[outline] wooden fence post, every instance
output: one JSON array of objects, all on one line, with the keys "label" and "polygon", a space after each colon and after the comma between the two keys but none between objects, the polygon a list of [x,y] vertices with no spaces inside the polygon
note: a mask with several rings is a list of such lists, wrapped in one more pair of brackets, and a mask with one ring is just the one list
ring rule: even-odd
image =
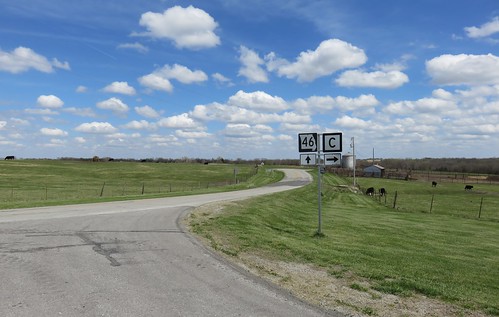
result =
[{"label": "wooden fence post", "polygon": [[103,195],[105,184],[105,182],[104,182],[101,189],[100,196],[101,198]]},{"label": "wooden fence post", "polygon": [[396,204],[398,193],[396,190],[395,193],[393,205],[393,209],[397,208],[396,207]]},{"label": "wooden fence post", "polygon": [[481,199],[479,212],[478,217],[480,220],[482,210],[483,200],[483,196]]},{"label": "wooden fence post", "polygon": [[434,200],[434,195],[433,193],[430,206],[430,210],[429,213],[432,213],[432,209]]}]

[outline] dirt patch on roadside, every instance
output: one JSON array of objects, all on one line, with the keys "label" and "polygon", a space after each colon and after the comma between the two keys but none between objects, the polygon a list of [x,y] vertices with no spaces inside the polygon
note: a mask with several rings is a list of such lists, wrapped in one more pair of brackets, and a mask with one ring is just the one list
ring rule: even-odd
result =
[{"label": "dirt patch on roadside", "polygon": [[[442,316],[451,317],[487,317],[484,313],[466,310],[460,307],[446,303],[420,295],[415,295],[408,297],[402,297],[377,291],[372,288],[369,280],[358,277],[339,267],[335,270],[331,271],[305,264],[280,261],[265,258],[257,254],[241,253],[233,257],[219,251],[221,256],[242,267],[246,270],[271,282],[292,293],[297,298],[326,309],[338,311],[346,316],[359,317],[372,316],[395,317],[438,317]],[[197,208],[185,221],[185,225],[190,230],[193,224],[205,221],[216,216],[223,211],[223,203],[214,203]],[[213,242],[199,236],[205,245],[209,246]],[[212,237],[219,245],[224,237]]]}]

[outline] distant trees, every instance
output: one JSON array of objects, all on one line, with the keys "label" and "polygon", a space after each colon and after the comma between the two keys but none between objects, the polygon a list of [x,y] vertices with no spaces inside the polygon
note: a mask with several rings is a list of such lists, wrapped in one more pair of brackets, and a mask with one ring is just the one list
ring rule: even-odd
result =
[{"label": "distant trees", "polygon": [[[466,173],[489,174],[499,174],[499,158],[433,158],[411,159],[383,159],[379,164],[388,169],[409,170],[430,171],[445,172]],[[368,160],[357,160],[358,164],[362,164],[366,166],[373,164]]]}]

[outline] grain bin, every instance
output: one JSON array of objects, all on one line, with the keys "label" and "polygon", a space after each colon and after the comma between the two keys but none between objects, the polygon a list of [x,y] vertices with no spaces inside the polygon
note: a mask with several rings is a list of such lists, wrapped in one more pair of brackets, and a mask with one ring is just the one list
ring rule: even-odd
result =
[{"label": "grain bin", "polygon": [[354,162],[355,156],[349,153],[348,154],[344,154],[342,157],[342,166],[343,168],[352,169],[354,168]]}]

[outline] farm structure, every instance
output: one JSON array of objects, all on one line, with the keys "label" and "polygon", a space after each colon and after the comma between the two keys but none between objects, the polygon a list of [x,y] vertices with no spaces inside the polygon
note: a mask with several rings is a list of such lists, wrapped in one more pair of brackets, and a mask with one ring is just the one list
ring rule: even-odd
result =
[{"label": "farm structure", "polygon": [[373,165],[372,165],[363,169],[364,177],[384,177],[385,172],[385,168],[379,165],[375,164]]}]

